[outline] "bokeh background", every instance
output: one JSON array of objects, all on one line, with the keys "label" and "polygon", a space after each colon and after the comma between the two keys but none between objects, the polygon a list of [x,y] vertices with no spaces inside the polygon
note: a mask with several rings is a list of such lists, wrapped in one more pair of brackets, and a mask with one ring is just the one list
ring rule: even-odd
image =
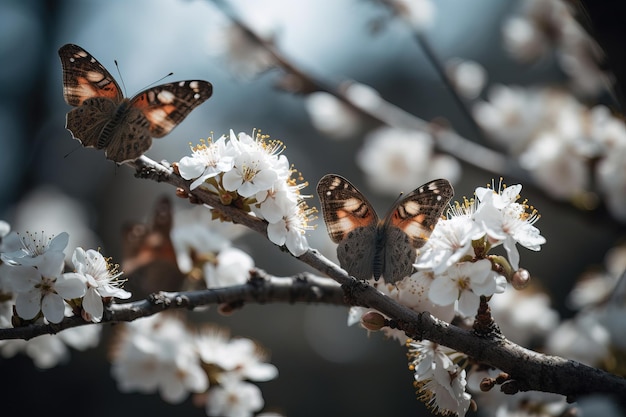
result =
[{"label": "bokeh background", "polygon": [[[214,95],[164,139],[156,140],[147,155],[153,159],[175,161],[189,153],[189,142],[234,130],[251,133],[255,127],[287,144],[285,154],[311,185],[303,193],[314,194],[314,187],[321,176],[332,171],[350,178],[383,214],[394,198],[372,192],[355,162],[355,154],[362,145],[362,133],[337,142],[312,127],[303,97],[275,89],[279,74],[275,69],[250,80],[235,73],[225,57],[214,53],[226,19],[211,2],[198,0],[4,1],[0,5],[0,217],[10,222],[15,230],[37,230],[45,226],[48,233],[62,233],[60,218],[81,223],[71,234],[70,246],[99,247],[116,261],[121,255],[122,226],[128,222],[147,221],[158,198],[168,194],[179,208],[186,204],[173,198],[173,187],[135,179],[131,170],[106,161],[101,152],[82,148],[63,127],[69,106],[63,101],[61,65],[56,50],[65,43],[76,43],[92,53],[124,86],[129,97],[173,71],[169,80],[204,78],[214,85]],[[339,306],[277,305],[248,305],[232,317],[220,317],[213,308],[205,313],[206,319],[230,327],[232,334],[253,338],[268,348],[281,375],[276,380],[259,384],[268,409],[292,416],[346,416],[416,416],[423,408],[416,399],[402,346],[356,327],[346,327],[347,309]],[[241,0],[228,2],[252,28],[274,28],[274,39],[281,52],[300,68],[322,78],[337,81],[352,79],[373,87],[387,100],[427,121],[442,116],[462,135],[476,140],[474,131],[405,25],[393,20],[373,34],[371,22],[389,13],[371,2],[359,0],[304,0],[295,2]],[[202,416],[205,410],[193,407],[190,400],[178,406],[165,403],[157,395],[121,394],[110,376],[106,345],[111,329],[105,326],[102,346],[85,352],[72,352],[70,361],[51,370],[38,370],[26,355],[0,360],[4,382],[0,397],[4,415],[30,415],[78,412],[95,416],[177,415]],[[565,203],[557,203],[531,183],[525,184],[523,194],[543,215],[537,225],[548,242],[538,254],[522,249],[522,262],[551,294],[554,308],[564,317],[572,314],[565,305],[565,295],[583,270],[602,264],[605,252],[623,236],[624,228],[604,211],[584,213]],[[522,66],[505,52],[500,35],[502,20],[517,8],[517,1],[487,0],[437,0],[436,17],[426,36],[441,59],[457,57],[478,61],[488,70],[489,82],[522,85],[557,82],[562,76],[552,58],[531,66]],[[236,244],[251,254],[259,267],[275,275],[291,275],[306,268],[259,236],[248,235]],[[454,185],[458,196],[471,196],[475,187],[490,183],[495,174],[463,164],[463,174]],[[309,233],[311,244],[333,256],[321,219],[316,230]],[[519,183],[519,178],[504,178],[507,183]]]}]

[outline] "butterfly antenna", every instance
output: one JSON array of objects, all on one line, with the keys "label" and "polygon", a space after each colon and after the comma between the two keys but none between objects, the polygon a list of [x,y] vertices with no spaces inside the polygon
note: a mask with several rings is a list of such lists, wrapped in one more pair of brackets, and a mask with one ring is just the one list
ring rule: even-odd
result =
[{"label": "butterfly antenna", "polygon": [[146,89],[158,83],[168,77],[172,76],[175,73],[171,72],[161,78],[155,81],[144,87],[141,91]]},{"label": "butterfly antenna", "polygon": [[124,91],[124,96],[128,95],[127,94],[125,85],[124,80],[121,73],[118,62],[117,60],[114,60],[114,63],[118,73],[118,77],[122,85],[122,87]]},{"label": "butterfly antenna", "polygon": [[68,158],[67,157],[78,149],[81,148],[82,145],[81,144],[77,144],[73,149],[66,154],[65,153],[64,158]]}]

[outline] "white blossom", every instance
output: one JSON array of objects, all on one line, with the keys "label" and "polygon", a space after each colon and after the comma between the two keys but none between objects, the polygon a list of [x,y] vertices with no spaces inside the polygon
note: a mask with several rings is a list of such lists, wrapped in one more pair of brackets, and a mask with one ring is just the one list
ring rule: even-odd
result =
[{"label": "white blossom", "polygon": [[85,319],[95,322],[100,322],[103,315],[103,297],[114,297],[122,299],[127,299],[131,297],[131,293],[126,291],[121,288],[122,282],[119,278],[122,273],[117,271],[116,267],[109,264],[109,262],[97,251],[90,249],[86,251],[79,247],[75,249],[72,257],[72,261],[75,268],[75,272],[66,273],[62,275],[67,278],[77,278],[82,280],[87,284],[87,289],[83,299],[82,305],[85,313]]},{"label": "white blossom", "polygon": [[64,299],[68,300],[81,297],[86,293],[86,287],[84,281],[80,278],[61,274],[64,267],[64,253],[56,251],[49,251],[40,256],[37,266],[30,266],[18,265],[11,268],[12,287],[17,295],[16,302],[16,313],[23,319],[30,320],[36,317],[41,310],[46,319],[53,323],[59,323],[64,317],[65,306]]}]

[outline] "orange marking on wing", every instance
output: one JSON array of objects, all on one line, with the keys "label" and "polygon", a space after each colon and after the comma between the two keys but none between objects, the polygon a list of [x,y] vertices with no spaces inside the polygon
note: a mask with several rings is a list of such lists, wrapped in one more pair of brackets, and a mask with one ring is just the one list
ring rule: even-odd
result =
[{"label": "orange marking on wing", "polygon": [[[92,97],[104,97],[112,99],[116,99],[118,96],[118,92],[113,83],[108,84],[106,88],[100,88],[96,86],[93,82],[87,78],[83,77],[77,77],[76,79],[78,87],[76,89],[78,93],[77,95],[81,98],[81,102],[86,99]],[[102,74],[100,74],[100,81],[102,78]]]}]

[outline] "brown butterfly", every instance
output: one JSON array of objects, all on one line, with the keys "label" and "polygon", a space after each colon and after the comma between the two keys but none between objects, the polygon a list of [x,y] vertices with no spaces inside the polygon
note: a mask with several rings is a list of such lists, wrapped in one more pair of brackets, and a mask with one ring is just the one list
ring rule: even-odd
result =
[{"label": "brown butterfly", "polygon": [[66,128],[86,147],[105,149],[106,158],[121,163],[136,159],[150,148],[153,137],[158,138],[165,136],[175,127],[196,107],[208,99],[212,94],[212,86],[208,81],[192,80],[175,82],[152,87],[129,99],[124,97],[119,86],[110,73],[90,54],[82,48],[73,44],[67,44],[58,49],[63,69],[63,92],[66,103],[76,107],[67,114]]},{"label": "brown butterfly", "polygon": [[384,219],[380,220],[372,206],[364,196],[346,179],[338,175],[328,174],[321,179],[317,186],[317,191],[321,201],[323,216],[332,242],[338,243],[337,254],[340,264],[349,274],[361,280],[378,279],[382,276],[387,283],[394,283],[411,274],[416,257],[416,250],[425,244],[453,194],[453,188],[447,180],[443,179],[434,180],[419,187],[395,203]]}]

